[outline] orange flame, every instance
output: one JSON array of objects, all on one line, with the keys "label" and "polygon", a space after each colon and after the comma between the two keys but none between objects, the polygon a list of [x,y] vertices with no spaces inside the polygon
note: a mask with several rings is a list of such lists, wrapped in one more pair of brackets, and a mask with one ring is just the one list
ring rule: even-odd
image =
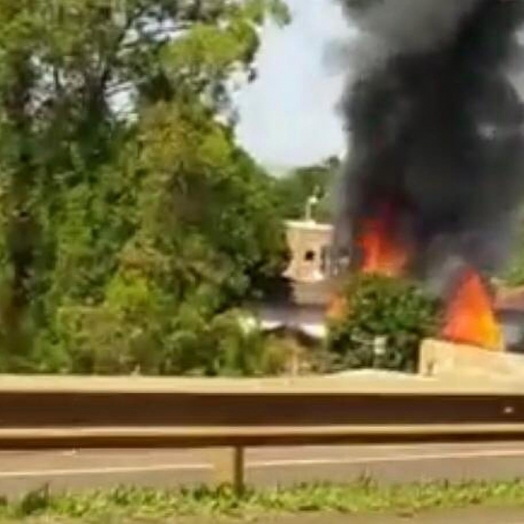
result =
[{"label": "orange flame", "polygon": [[337,321],[344,318],[348,308],[347,300],[344,296],[337,294],[332,297],[329,303],[328,309],[326,315],[327,319]]},{"label": "orange flame", "polygon": [[474,345],[497,351],[502,351],[504,346],[502,332],[494,314],[492,301],[480,275],[470,268],[464,274],[460,284],[448,305],[444,328],[442,334],[443,338],[459,343]]},{"label": "orange flame", "polygon": [[384,207],[380,216],[375,218],[369,218],[363,222],[358,244],[362,251],[362,260],[360,270],[364,273],[377,273],[389,276],[398,276],[402,274],[408,261],[408,251],[396,241],[394,228],[395,226],[394,218],[391,207]]}]

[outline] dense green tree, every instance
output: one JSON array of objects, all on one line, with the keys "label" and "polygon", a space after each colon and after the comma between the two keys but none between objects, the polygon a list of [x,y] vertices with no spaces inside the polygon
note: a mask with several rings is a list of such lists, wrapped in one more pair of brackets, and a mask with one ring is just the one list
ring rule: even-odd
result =
[{"label": "dense green tree", "polygon": [[125,0],[54,0],[50,3],[42,0],[0,1],[0,176],[1,200],[0,243],[1,366],[5,369],[64,370],[109,372],[130,371],[137,366],[148,372],[180,372],[192,369],[189,352],[197,363],[199,338],[214,316],[238,305],[252,293],[263,292],[284,267],[287,254],[274,188],[268,176],[234,142],[236,116],[231,100],[231,84],[255,77],[254,59],[259,43],[259,28],[267,14],[285,24],[288,12],[279,0]]},{"label": "dense green tree", "polygon": [[516,225],[516,233],[514,241],[514,247],[511,258],[501,275],[503,282],[512,286],[519,286],[524,285],[524,209],[521,209],[519,213],[518,221]]},{"label": "dense green tree", "polygon": [[275,184],[283,214],[289,219],[300,219],[304,217],[307,203],[310,197],[314,196],[319,200],[312,210],[312,215],[316,220],[330,222],[333,218],[333,211],[336,205],[334,194],[336,187],[336,183],[340,168],[340,160],[336,157],[332,157],[317,165],[301,167],[278,179]]},{"label": "dense green tree", "polygon": [[[392,370],[415,372],[418,364],[418,351],[422,340],[436,335],[441,321],[441,304],[414,282],[371,274],[353,275],[347,282],[342,296],[344,305],[330,323],[327,345],[336,369],[366,368],[377,367]],[[375,344],[381,337],[384,344],[384,354],[376,355]]]}]

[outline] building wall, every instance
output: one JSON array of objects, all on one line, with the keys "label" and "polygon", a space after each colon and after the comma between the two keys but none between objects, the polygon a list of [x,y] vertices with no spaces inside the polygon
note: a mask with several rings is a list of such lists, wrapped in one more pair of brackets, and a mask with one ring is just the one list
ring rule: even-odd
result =
[{"label": "building wall", "polygon": [[289,300],[279,303],[262,303],[252,307],[261,321],[263,329],[268,330],[278,329],[282,327],[303,333],[308,337],[315,340],[322,340],[326,335],[325,317],[331,294],[333,264],[331,254],[331,248],[333,240],[333,227],[328,224],[320,224],[310,221],[295,221],[286,223],[288,244],[291,251],[291,262],[284,275],[292,281],[292,295]]},{"label": "building wall", "polygon": [[292,259],[286,272],[285,276],[297,282],[314,282],[323,280],[329,278],[332,273],[332,263],[331,248],[333,240],[333,226],[326,224],[320,224],[310,221],[294,221],[286,223],[287,231],[287,239],[292,255]]}]

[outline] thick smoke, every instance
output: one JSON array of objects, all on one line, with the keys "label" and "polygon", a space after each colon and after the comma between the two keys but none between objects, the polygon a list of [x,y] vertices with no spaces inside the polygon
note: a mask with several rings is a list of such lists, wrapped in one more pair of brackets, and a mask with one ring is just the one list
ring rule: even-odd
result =
[{"label": "thick smoke", "polygon": [[433,276],[445,267],[444,261],[460,260],[488,273],[496,270],[503,263],[510,245],[515,213],[524,193],[524,106],[511,78],[519,64],[519,29],[524,20],[524,2],[520,0],[341,0],[347,14],[361,29],[357,49],[348,60],[353,79],[343,104],[350,140],[349,154],[343,182],[343,198],[337,228],[338,248],[354,250],[360,225],[379,214],[384,205],[393,207],[397,219],[393,226],[397,236],[412,252],[412,272],[423,277]]}]

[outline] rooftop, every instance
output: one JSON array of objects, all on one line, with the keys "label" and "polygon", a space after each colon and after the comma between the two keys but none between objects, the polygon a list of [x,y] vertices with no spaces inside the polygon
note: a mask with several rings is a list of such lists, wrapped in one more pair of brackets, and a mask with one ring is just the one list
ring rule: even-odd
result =
[{"label": "rooftop", "polygon": [[334,228],[332,224],[319,223],[312,220],[303,220],[299,221],[295,220],[286,221],[286,227],[294,229],[300,229],[306,231],[332,232]]}]

